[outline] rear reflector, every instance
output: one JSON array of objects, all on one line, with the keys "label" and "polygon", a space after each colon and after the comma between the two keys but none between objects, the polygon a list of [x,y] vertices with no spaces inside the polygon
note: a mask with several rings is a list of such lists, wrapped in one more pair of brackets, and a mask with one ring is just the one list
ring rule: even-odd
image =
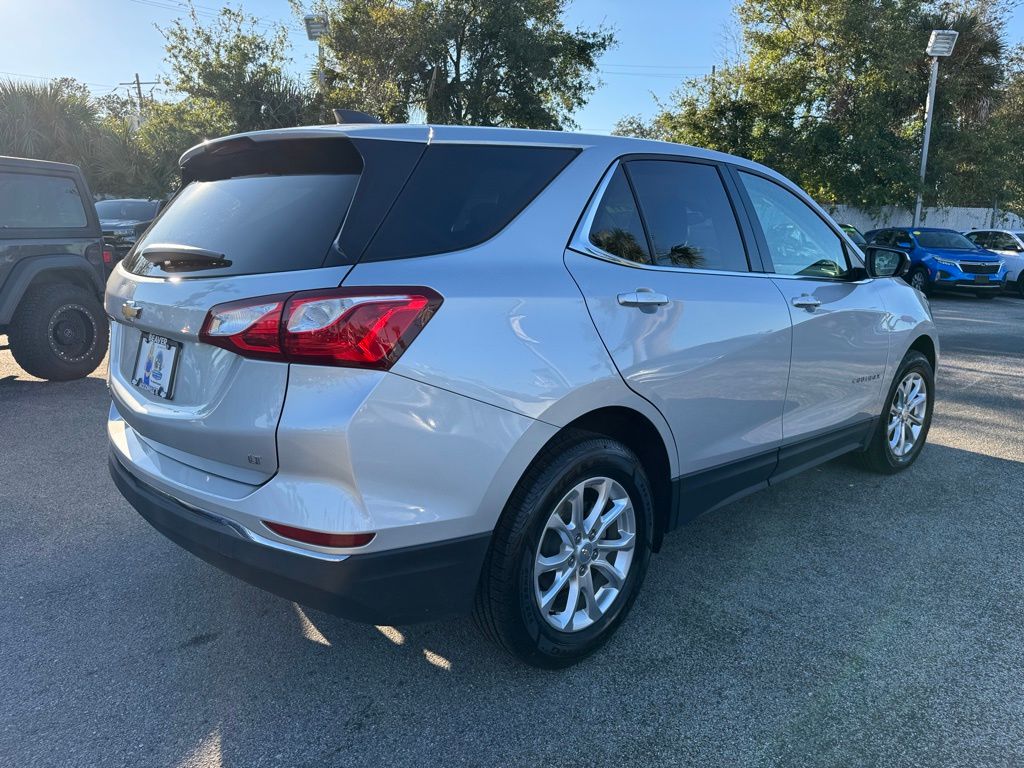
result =
[{"label": "rear reflector", "polygon": [[199,335],[201,341],[227,349],[243,356],[300,363],[387,370],[394,364],[442,303],[440,295],[430,289],[419,287],[341,288],[256,298],[217,305],[210,310]]},{"label": "rear reflector", "polygon": [[329,533],[309,530],[267,521],[262,521],[267,528],[285,538],[319,546],[332,547],[362,547],[374,539],[375,533]]}]

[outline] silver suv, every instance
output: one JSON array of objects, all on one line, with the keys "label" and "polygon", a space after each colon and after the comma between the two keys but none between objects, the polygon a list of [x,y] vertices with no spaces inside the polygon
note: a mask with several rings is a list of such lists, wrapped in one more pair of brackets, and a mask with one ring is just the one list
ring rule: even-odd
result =
[{"label": "silver suv", "polygon": [[181,158],[183,188],[109,279],[105,307],[113,322],[110,370],[110,469],[120,491],[153,526],[199,557],[273,593],[359,621],[396,625],[472,611],[487,634],[529,664],[568,666],[598,648],[624,619],[664,536],[697,515],[847,452],[858,452],[869,467],[890,474],[913,464],[925,443],[932,412],[938,338],[923,296],[894,276],[906,267],[906,255],[879,247],[863,254],[809,197],[779,175],[746,160],[689,147],[629,139],[490,128],[347,125],[234,135],[193,148]]}]

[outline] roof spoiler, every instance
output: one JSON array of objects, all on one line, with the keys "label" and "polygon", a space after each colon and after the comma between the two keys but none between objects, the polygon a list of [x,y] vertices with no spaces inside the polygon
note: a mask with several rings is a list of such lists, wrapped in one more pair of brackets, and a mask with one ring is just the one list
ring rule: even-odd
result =
[{"label": "roof spoiler", "polygon": [[380,119],[370,114],[354,110],[344,109],[332,109],[337,124],[381,124]]}]

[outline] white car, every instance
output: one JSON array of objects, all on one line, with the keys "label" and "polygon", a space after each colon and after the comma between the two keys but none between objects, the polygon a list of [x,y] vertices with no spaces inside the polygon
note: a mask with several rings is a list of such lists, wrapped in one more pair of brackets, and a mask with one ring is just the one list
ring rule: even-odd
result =
[{"label": "white car", "polygon": [[978,245],[988,250],[999,254],[1004,260],[1007,266],[1006,287],[1015,291],[1024,299],[1024,231],[998,230],[973,230],[965,233],[966,237]]}]

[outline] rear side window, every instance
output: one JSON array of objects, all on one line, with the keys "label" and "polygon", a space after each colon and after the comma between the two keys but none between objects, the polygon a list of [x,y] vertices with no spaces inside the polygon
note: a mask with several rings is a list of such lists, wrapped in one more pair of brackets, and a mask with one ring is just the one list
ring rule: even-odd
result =
[{"label": "rear side window", "polygon": [[316,268],[322,265],[339,231],[359,180],[359,174],[311,174],[307,175],[265,175],[190,182],[178,195],[148,231],[126,263],[126,268],[133,274],[163,273],[140,255],[150,243],[192,246],[222,254],[233,263],[228,267],[196,273],[200,278],[220,275],[275,272]]},{"label": "rear side window", "polygon": [[75,181],[69,177],[0,172],[0,229],[38,229],[81,228],[86,227],[88,222],[84,205]]},{"label": "rear side window", "polygon": [[616,169],[597,208],[589,234],[589,241],[606,252],[624,259],[646,264],[651,262],[650,254],[643,226],[633,193],[621,164]]},{"label": "rear side window", "polygon": [[484,242],[502,230],[555,178],[577,153],[576,149],[521,146],[438,144],[429,146],[385,219],[363,258],[367,261],[398,259],[462,250]]},{"label": "rear side window", "polygon": [[663,266],[729,271],[749,271],[745,250],[734,212],[717,168],[711,165],[687,162],[650,160],[639,160],[628,163],[628,169],[650,237],[654,253],[653,263]]}]

